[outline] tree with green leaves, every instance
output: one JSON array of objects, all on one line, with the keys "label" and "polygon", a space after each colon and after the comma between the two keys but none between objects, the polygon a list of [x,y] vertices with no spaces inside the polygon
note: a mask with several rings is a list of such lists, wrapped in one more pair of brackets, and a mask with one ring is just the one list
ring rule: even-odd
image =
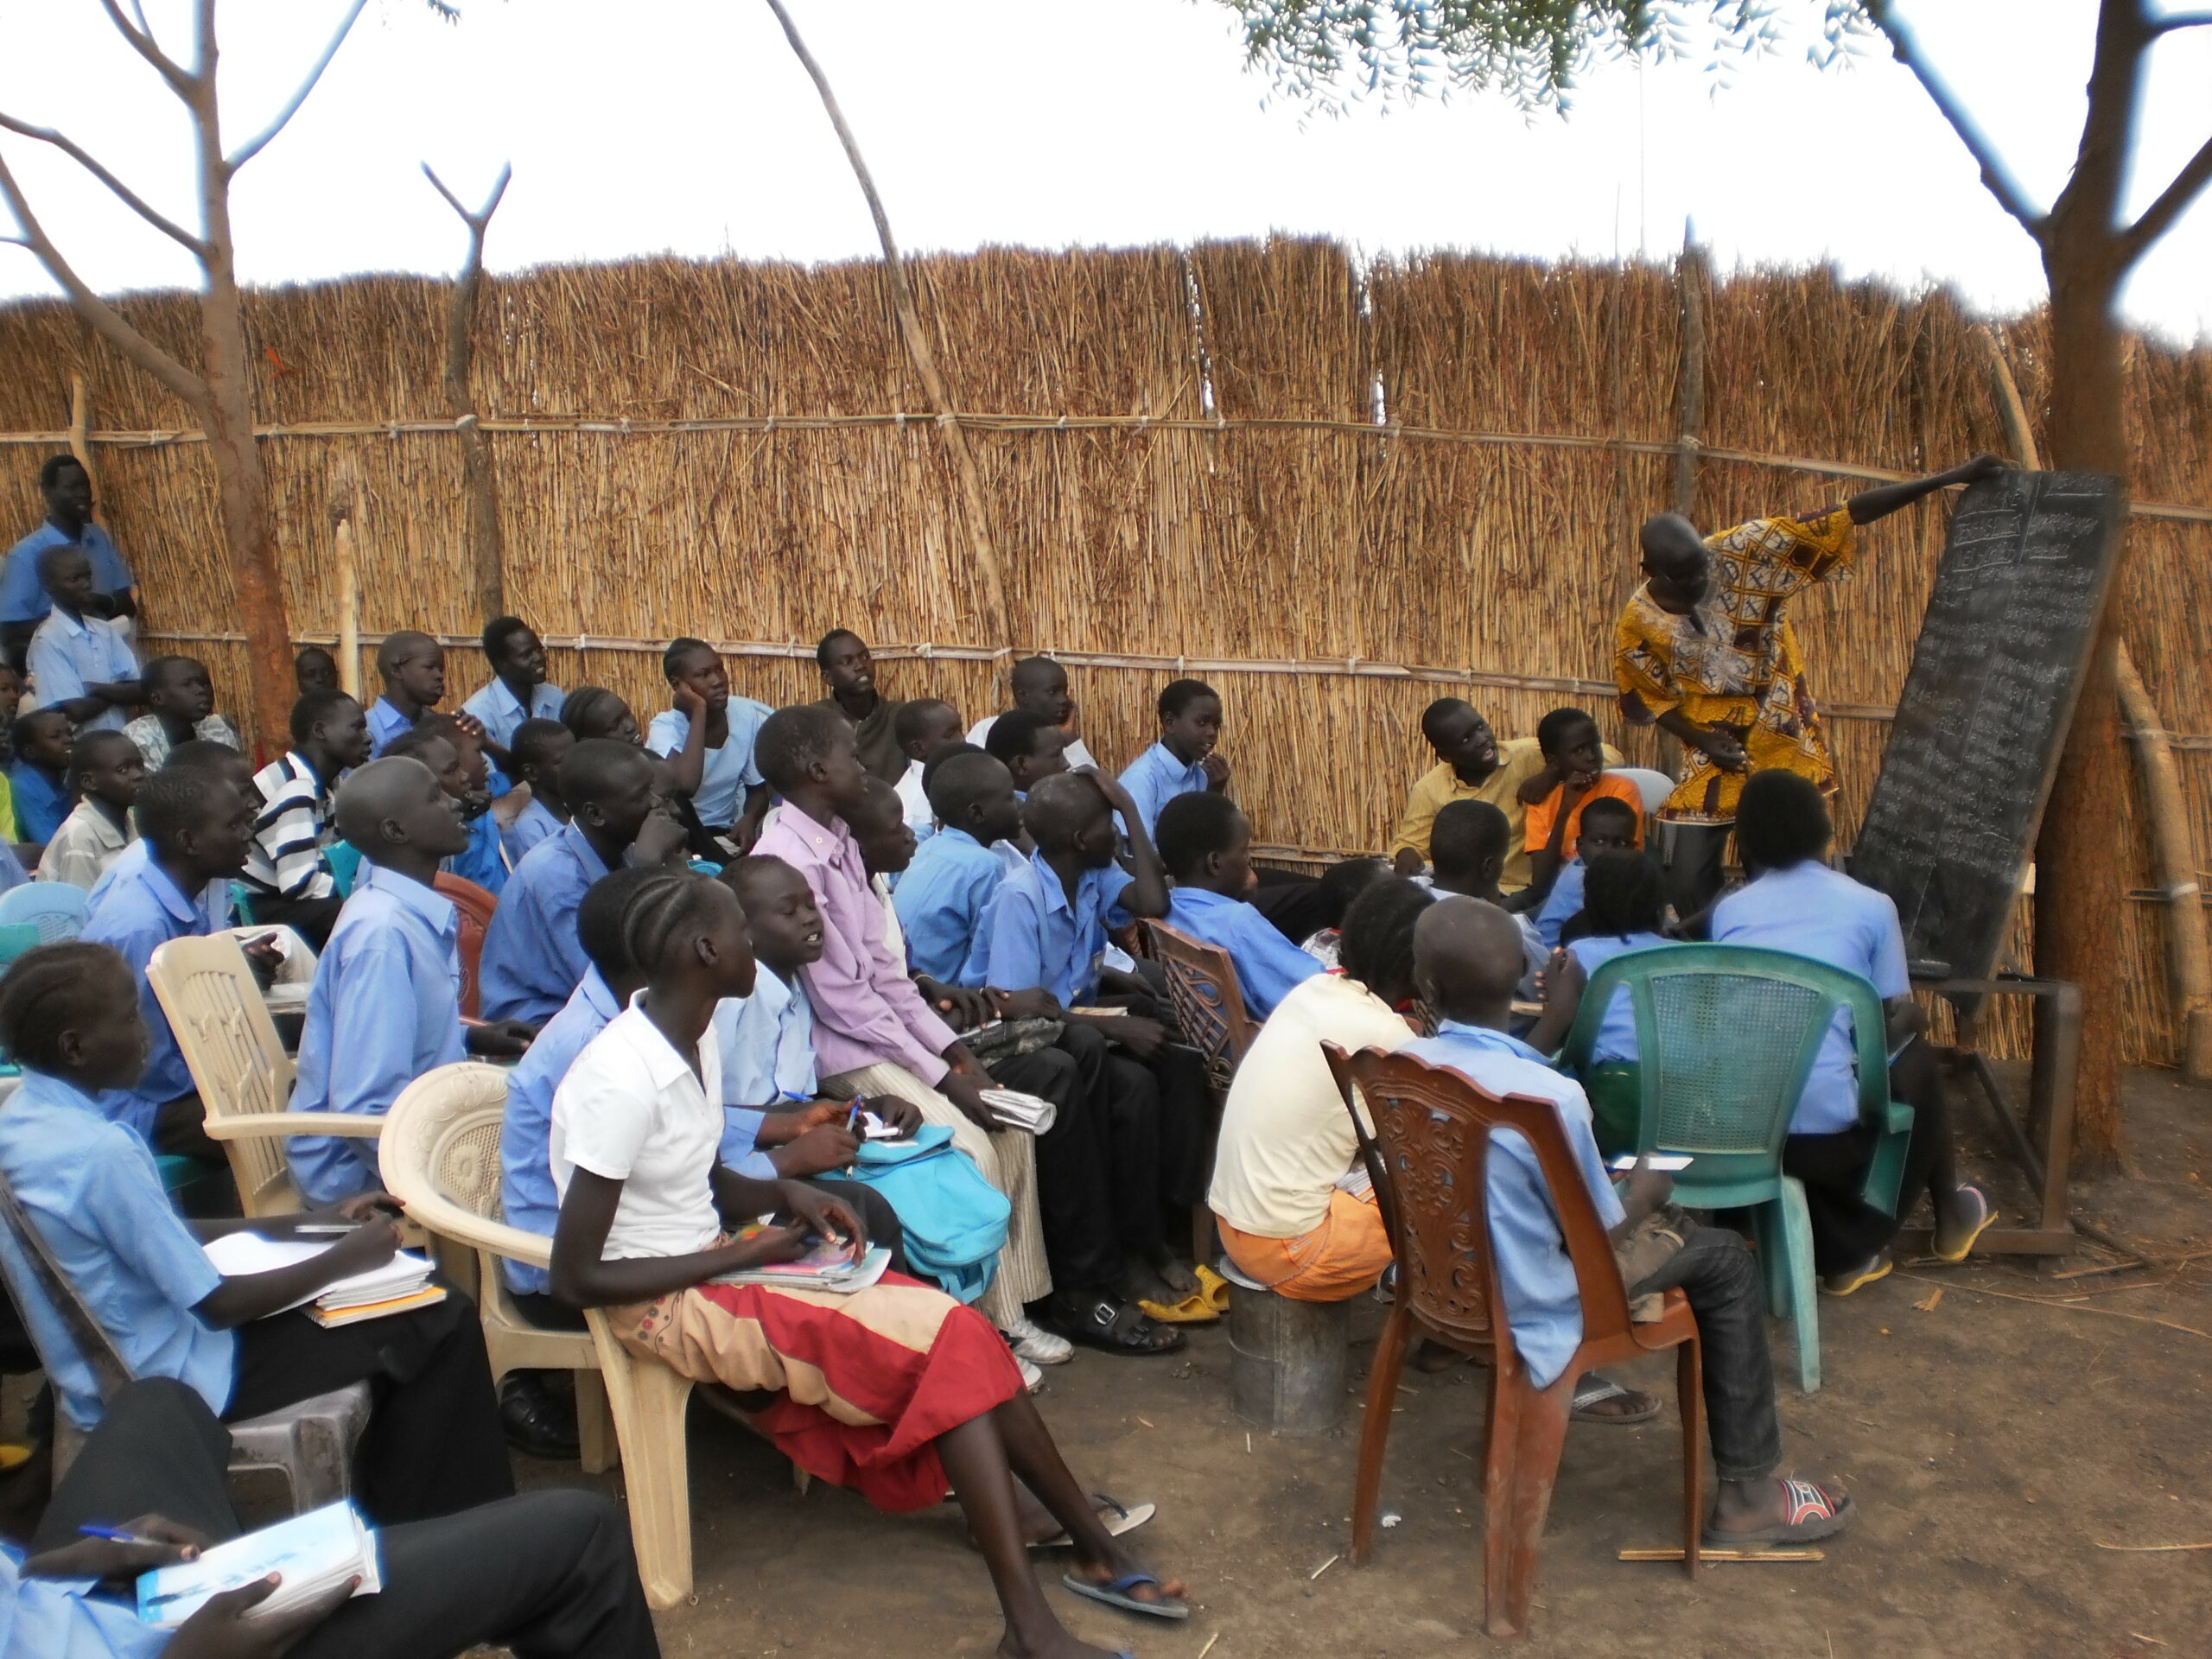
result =
[{"label": "tree with green leaves", "polygon": [[[1817,31],[1815,57],[1831,60],[1861,41],[1879,41],[1911,72],[1979,167],[1983,184],[2036,245],[2050,284],[2051,343],[2047,442],[2052,467],[2128,476],[2130,455],[2123,423],[2123,339],[2116,299],[2134,266],[2212,184],[2212,136],[2132,220],[2123,214],[2151,53],[2176,32],[2212,25],[2212,10],[2161,10],[2148,0],[2098,0],[2085,115],[2069,181],[2045,207],[2025,189],[1889,0],[1797,0]],[[1623,54],[1708,55],[1716,65],[1775,45],[1782,37],[1785,0],[1222,0],[1241,17],[1249,60],[1289,96],[1329,109],[1361,97],[1413,97],[1450,90],[1500,92],[1530,108],[1567,105],[1577,79],[1602,59]],[[2083,1160],[2108,1166],[2125,1154],[2119,1090],[2125,853],[2113,837],[2112,804],[2126,790],[2114,683],[2119,631],[2107,608],[2037,846],[2036,971],[2079,984],[2085,1000],[2076,1140]]]}]

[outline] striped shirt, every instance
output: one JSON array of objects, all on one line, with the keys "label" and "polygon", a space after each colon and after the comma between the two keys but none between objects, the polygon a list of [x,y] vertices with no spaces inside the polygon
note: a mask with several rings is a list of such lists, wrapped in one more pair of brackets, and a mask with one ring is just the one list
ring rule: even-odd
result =
[{"label": "striped shirt", "polygon": [[264,803],[249,843],[243,879],[254,891],[294,899],[327,898],[335,893],[334,882],[320,854],[333,838],[333,794],[302,754],[292,751],[256,773],[254,782]]}]

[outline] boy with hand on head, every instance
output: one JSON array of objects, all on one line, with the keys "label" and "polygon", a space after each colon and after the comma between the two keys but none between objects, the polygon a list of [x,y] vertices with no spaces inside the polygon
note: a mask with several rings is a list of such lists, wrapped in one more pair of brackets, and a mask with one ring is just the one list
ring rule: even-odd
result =
[{"label": "boy with hand on head", "polygon": [[517,730],[527,719],[557,720],[565,695],[547,682],[546,648],[534,630],[518,618],[504,614],[487,622],[482,632],[482,648],[494,677],[464,702],[461,710],[480,726],[484,749],[492,762],[487,785],[495,798],[508,794],[516,779],[512,753]]},{"label": "boy with hand on head", "polygon": [[1017,798],[1025,797],[1042,778],[1067,772],[1071,768],[1065,756],[1064,734],[1040,715],[1017,709],[996,718],[985,750],[1009,770]]},{"label": "boy with hand on head", "polygon": [[433,715],[393,741],[385,754],[412,756],[430,768],[447,793],[461,804],[469,830],[469,844],[462,853],[444,861],[442,870],[483,888],[497,900],[508,878],[487,784],[490,767],[476,735],[452,715]]},{"label": "boy with hand on head", "polygon": [[[362,872],[318,961],[298,1053],[297,1079],[289,1109],[381,1116],[407,1085],[429,1071],[473,1054],[493,1058],[520,1055],[530,1040],[531,1028],[497,1017],[463,1029],[460,1015],[459,918],[454,905],[431,886],[442,861],[466,849],[468,836],[460,804],[419,760],[396,757],[372,761],[350,775],[336,793],[336,823],[342,836],[363,855]],[[297,1185],[310,1204],[329,1204],[377,1187],[375,1138],[302,1135],[287,1141],[288,1156]]]},{"label": "boy with hand on head", "polygon": [[[1097,766],[1082,737],[1076,719],[1077,707],[1064,666],[1050,657],[1034,656],[1016,660],[1008,677],[1013,708],[1039,715],[1063,733],[1065,753],[1070,770]],[[987,747],[988,736],[999,715],[987,715],[969,729],[966,741],[980,747]]]},{"label": "boy with hand on head", "polygon": [[340,691],[342,687],[336,659],[329,651],[319,645],[310,645],[302,649],[295,658],[295,675],[296,690],[302,695],[313,691]]},{"label": "boy with hand on head", "polygon": [[1591,801],[1580,815],[1574,857],[1559,869],[1548,891],[1539,887],[1529,891],[1543,894],[1535,912],[1535,926],[1547,952],[1558,947],[1563,925],[1583,907],[1585,869],[1589,860],[1606,853],[1633,849],[1638,845],[1641,816],[1637,808],[1615,797],[1605,796]]},{"label": "boy with hand on head", "polygon": [[527,785],[527,800],[499,831],[506,864],[511,870],[537,845],[561,831],[571,819],[571,812],[558,787],[558,769],[576,746],[575,735],[557,721],[535,718],[521,722],[512,733],[509,752],[514,785]]},{"label": "boy with hand on head", "polygon": [[88,892],[138,834],[130,814],[147,775],[144,760],[129,737],[112,730],[93,730],[79,736],[71,752],[69,782],[79,802],[48,842],[36,872],[39,880],[68,883]]},{"label": "boy with hand on head", "polygon": [[251,780],[261,802],[242,878],[256,921],[291,927],[319,951],[328,939],[342,902],[322,850],[335,840],[334,791],[340,776],[369,760],[371,742],[365,712],[355,700],[335,690],[305,692],[295,704],[289,721],[293,747],[284,756],[261,769]]},{"label": "boy with hand on head", "polygon": [[1160,811],[1158,830],[1160,856],[1176,883],[1166,919],[1179,930],[1229,952],[1246,1007],[1254,1019],[1263,1021],[1298,983],[1325,970],[1319,962],[1291,942],[1244,899],[1256,884],[1249,857],[1250,826],[1242,811],[1224,794],[1192,793],[1174,797]]},{"label": "boy with hand on head", "polygon": [[907,761],[895,735],[895,720],[901,703],[881,695],[876,685],[871,653],[865,641],[849,629],[838,628],[825,635],[817,645],[817,659],[828,694],[814,706],[836,710],[852,726],[861,765],[871,775],[895,785]]},{"label": "boy with hand on head", "polygon": [[[1719,1494],[1703,1535],[1708,1548],[1806,1545],[1842,1532],[1852,1521],[1852,1500],[1824,1484],[1774,1478],[1783,1455],[1760,1274],[1741,1236],[1661,1213],[1672,1191],[1672,1177],[1639,1166],[1618,1196],[1592,1136],[1591,1110],[1581,1086],[1554,1071],[1507,1029],[1522,957],[1512,920],[1497,907],[1455,896],[1423,912],[1414,930],[1415,975],[1422,996],[1440,1020],[1435,1036],[1408,1044],[1399,1052],[1457,1072],[1493,1096],[1522,1096],[1551,1102],[1588,1198],[1616,1247],[1680,1237],[1673,1254],[1624,1286],[1630,1298],[1680,1287],[1697,1321],[1703,1353],[1703,1388]],[[1582,1338],[1577,1280],[1555,1216],[1556,1204],[1534,1151],[1518,1134],[1492,1133],[1484,1170],[1488,1227],[1512,1341],[1535,1387],[1548,1389]]]},{"label": "boy with hand on head", "polygon": [[904,702],[893,723],[894,734],[909,761],[895,785],[907,823],[919,842],[925,842],[936,833],[937,823],[926,795],[924,779],[927,762],[941,749],[962,743],[961,725],[957,710],[941,698],[921,698]]},{"label": "boy with hand on head", "polygon": [[479,996],[484,1016],[541,1026],[563,1006],[591,966],[576,936],[575,915],[587,892],[610,871],[628,865],[683,867],[683,836],[656,787],[652,763],[641,749],[602,739],[578,743],[558,771],[560,792],[572,811],[568,825],[531,850],[513,870],[486,934],[479,969]]},{"label": "boy with hand on head", "polygon": [[224,716],[214,712],[214,697],[208,671],[197,658],[167,654],[148,661],[140,677],[149,713],[130,721],[123,729],[143,753],[149,772],[161,768],[175,746],[192,741],[213,741],[242,751],[243,744],[234,726]]},{"label": "boy with hand on head", "polygon": [[[680,637],[664,651],[664,670],[676,707],[655,716],[645,739],[645,748],[669,760],[674,769],[677,792],[690,800],[699,823],[710,836],[728,838],[741,852],[751,847],[769,804],[769,792],[753,760],[753,744],[760,728],[772,710],[753,699],[733,696],[721,656],[703,640]],[[719,848],[709,856],[727,856]]]},{"label": "boy with hand on head", "polygon": [[445,659],[442,646],[429,634],[416,630],[399,630],[387,635],[378,649],[376,663],[385,690],[367,712],[372,756],[380,756],[402,733],[411,728],[442,701],[445,695]]},{"label": "boy with hand on head", "polygon": [[125,709],[143,700],[137,662],[116,627],[86,611],[93,595],[92,563],[81,546],[65,544],[48,548],[39,556],[37,569],[53,607],[31,638],[28,664],[38,705],[60,709],[80,730],[102,729],[123,730]]},{"label": "boy with hand on head", "polygon": [[12,732],[13,759],[9,766],[9,780],[21,836],[25,842],[41,845],[51,838],[72,808],[67,772],[74,731],[68,715],[59,709],[40,708],[16,717]]},{"label": "boy with hand on head", "polygon": [[1230,764],[1217,751],[1224,716],[1222,701],[1211,687],[1195,679],[1178,678],[1161,690],[1156,705],[1161,736],[1124,770],[1119,781],[1135,803],[1147,835],[1154,832],[1160,810],[1170,798],[1185,792],[1224,792],[1230,775]]},{"label": "boy with hand on head", "polygon": [[1596,721],[1582,710],[1569,708],[1552,710],[1538,724],[1537,741],[1545,765],[1520,791],[1525,801],[1526,842],[1532,887],[1548,890],[1559,869],[1566,849],[1578,844],[1582,812],[1597,800],[1611,798],[1625,804],[1637,817],[1637,845],[1641,846],[1642,792],[1633,779],[1606,770]]}]

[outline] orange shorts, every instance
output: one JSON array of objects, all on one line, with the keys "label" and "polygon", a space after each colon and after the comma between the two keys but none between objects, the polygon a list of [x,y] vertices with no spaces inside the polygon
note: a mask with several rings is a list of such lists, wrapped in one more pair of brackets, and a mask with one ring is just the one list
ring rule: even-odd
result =
[{"label": "orange shorts", "polygon": [[1226,1252],[1239,1269],[1267,1287],[1293,1300],[1323,1302],[1344,1300],[1375,1284],[1393,1258],[1386,1230],[1371,1192],[1360,1198],[1337,1189],[1332,1192],[1329,1214],[1308,1234],[1287,1240],[1247,1234],[1217,1217],[1218,1233]]}]

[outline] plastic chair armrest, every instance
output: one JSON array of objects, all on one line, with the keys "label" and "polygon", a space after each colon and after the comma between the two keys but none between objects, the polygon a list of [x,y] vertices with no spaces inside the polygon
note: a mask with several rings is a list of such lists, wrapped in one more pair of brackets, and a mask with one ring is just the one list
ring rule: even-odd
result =
[{"label": "plastic chair armrest", "polygon": [[1909,1133],[1913,1126],[1915,1116],[1913,1109],[1908,1105],[1893,1100],[1885,1103],[1881,1128],[1885,1134]]},{"label": "plastic chair armrest", "polygon": [[210,1139],[219,1141],[312,1135],[372,1138],[381,1134],[384,1122],[383,1116],[325,1112],[284,1112],[209,1116],[203,1126]]},{"label": "plastic chair armrest", "polygon": [[486,1218],[439,1195],[417,1192],[397,1194],[407,1217],[429,1231],[461,1243],[543,1269],[550,1267],[552,1238]]}]

